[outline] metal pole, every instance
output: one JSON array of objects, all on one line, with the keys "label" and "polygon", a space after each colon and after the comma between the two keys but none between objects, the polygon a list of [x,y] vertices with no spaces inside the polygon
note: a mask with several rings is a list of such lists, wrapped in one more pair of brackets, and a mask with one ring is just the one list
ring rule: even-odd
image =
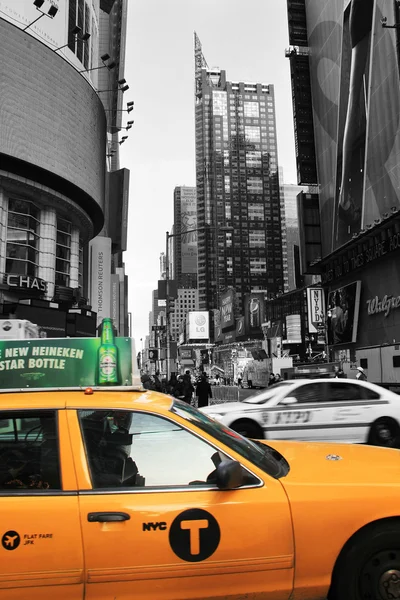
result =
[{"label": "metal pole", "polygon": [[168,230],[166,233],[166,267],[165,271],[166,275],[166,364],[166,377],[168,382],[170,378],[170,324],[169,301],[169,240],[170,236]]}]

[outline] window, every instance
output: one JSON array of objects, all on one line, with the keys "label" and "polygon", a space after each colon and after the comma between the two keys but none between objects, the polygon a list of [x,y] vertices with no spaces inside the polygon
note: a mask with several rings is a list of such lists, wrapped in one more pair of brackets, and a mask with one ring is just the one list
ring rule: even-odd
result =
[{"label": "window", "polygon": [[227,456],[176,423],[161,417],[143,412],[103,410],[96,411],[80,411],[80,419],[92,480],[93,488],[138,487],[179,487],[193,485],[212,485],[215,468],[221,460],[228,460]]},{"label": "window", "polygon": [[56,261],[56,270],[55,285],[68,287],[70,282],[70,259],[71,237],[71,222],[61,218],[57,218]]},{"label": "window", "polygon": [[323,401],[327,398],[325,384],[317,383],[313,383],[300,386],[296,389],[287,394],[297,399],[298,403],[311,403]]},{"label": "window", "polygon": [[338,382],[334,381],[328,383],[328,390],[327,399],[330,401],[350,401],[367,399],[369,400],[378,399],[380,395],[375,392],[366,388],[360,386],[354,383]]},{"label": "window", "polygon": [[6,272],[10,274],[16,274],[28,276],[37,276],[39,234],[39,218],[40,212],[37,206],[31,202],[23,200],[10,198],[8,205],[7,236],[6,255]]},{"label": "window", "polygon": [[22,489],[30,491],[52,489],[60,490],[61,486],[56,415],[55,411],[1,411],[0,416],[0,490],[18,490]]}]

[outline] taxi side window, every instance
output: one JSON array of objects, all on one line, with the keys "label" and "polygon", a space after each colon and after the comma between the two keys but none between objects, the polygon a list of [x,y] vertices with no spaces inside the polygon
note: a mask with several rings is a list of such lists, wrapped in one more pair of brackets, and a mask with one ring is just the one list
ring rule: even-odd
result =
[{"label": "taxi side window", "polygon": [[[335,381],[328,384],[328,399],[334,401],[350,401],[368,399],[374,399],[379,398],[379,395],[374,392],[373,391],[356,384]],[[372,392],[372,397],[367,393]]]},{"label": "taxi side window", "polygon": [[61,485],[56,411],[1,411],[0,416],[0,491],[8,490],[39,490],[52,489],[61,490]]},{"label": "taxi side window", "polygon": [[176,423],[156,415],[142,412],[128,411],[107,411],[99,410],[90,412],[86,411],[79,411],[80,422],[92,481],[93,488],[107,488],[130,487],[140,488],[157,487],[183,487],[197,485],[209,486],[215,484],[215,470],[221,460],[228,460],[227,456]]},{"label": "taxi side window", "polygon": [[326,400],[325,395],[325,386],[320,383],[313,383],[300,386],[292,392],[289,393],[288,396],[292,396],[296,398],[299,403],[314,403],[321,402]]}]

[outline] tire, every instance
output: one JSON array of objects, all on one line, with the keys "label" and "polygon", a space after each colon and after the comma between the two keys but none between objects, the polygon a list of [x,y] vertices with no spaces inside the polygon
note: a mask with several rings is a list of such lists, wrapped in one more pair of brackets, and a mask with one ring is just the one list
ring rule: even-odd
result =
[{"label": "tire", "polygon": [[357,534],[348,542],[338,560],[334,570],[331,589],[328,596],[329,600],[387,600],[400,598],[400,522],[392,520],[387,522],[376,523],[366,528]]},{"label": "tire", "polygon": [[264,439],[263,431],[261,427],[255,422],[250,420],[243,419],[235,422],[229,427],[238,433],[239,433],[245,437],[256,439]]},{"label": "tire", "polygon": [[393,419],[389,417],[380,418],[372,424],[367,443],[371,445],[395,448],[400,448],[400,428],[398,423]]}]

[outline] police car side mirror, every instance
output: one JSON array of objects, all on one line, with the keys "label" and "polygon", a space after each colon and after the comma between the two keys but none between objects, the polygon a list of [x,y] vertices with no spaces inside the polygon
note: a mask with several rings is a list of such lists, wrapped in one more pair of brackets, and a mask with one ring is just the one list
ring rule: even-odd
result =
[{"label": "police car side mirror", "polygon": [[297,398],[295,397],[289,397],[291,396],[283,398],[280,402],[280,404],[287,405],[292,405],[297,403]]},{"label": "police car side mirror", "polygon": [[226,490],[234,489],[239,487],[243,484],[244,478],[243,469],[239,462],[232,460],[223,460],[218,466],[216,470],[216,484],[219,489]]}]

